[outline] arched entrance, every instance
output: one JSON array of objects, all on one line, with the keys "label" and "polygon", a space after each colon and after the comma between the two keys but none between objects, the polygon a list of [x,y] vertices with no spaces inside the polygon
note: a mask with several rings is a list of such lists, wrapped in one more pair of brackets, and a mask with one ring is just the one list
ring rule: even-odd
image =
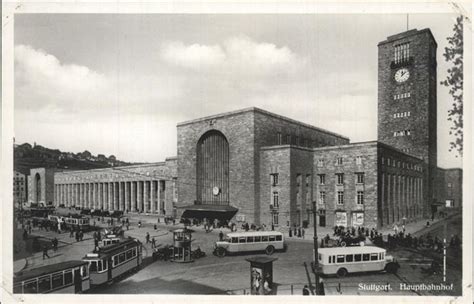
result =
[{"label": "arched entrance", "polygon": [[41,200],[41,178],[39,173],[36,173],[35,176],[35,203],[39,203]]},{"label": "arched entrance", "polygon": [[198,142],[197,147],[197,204],[210,205],[229,205],[229,145],[225,136],[220,132],[216,130],[212,130],[205,133]]}]

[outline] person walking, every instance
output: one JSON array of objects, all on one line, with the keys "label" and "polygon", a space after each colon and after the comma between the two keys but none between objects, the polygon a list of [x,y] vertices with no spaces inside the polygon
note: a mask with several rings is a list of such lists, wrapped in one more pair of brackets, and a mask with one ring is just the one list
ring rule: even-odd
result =
[{"label": "person walking", "polygon": [[141,221],[139,221],[138,224],[138,228],[141,228]]},{"label": "person walking", "polygon": [[50,256],[48,254],[48,249],[47,245],[43,245],[43,259],[44,261],[45,257],[48,257],[49,260]]},{"label": "person walking", "polygon": [[147,231],[146,236],[146,243],[147,245],[150,241],[150,235]]},{"label": "person walking", "polygon": [[157,247],[156,246],[156,241],[154,237],[152,237],[151,242],[152,249],[153,248]]},{"label": "person walking", "polygon": [[55,238],[52,240],[52,244],[53,250],[55,253],[57,250],[58,244],[58,240],[59,239]]},{"label": "person walking", "polygon": [[222,231],[220,231],[219,234],[219,241],[223,241],[224,235]]},{"label": "person walking", "polygon": [[303,227],[301,230],[302,237],[304,240],[305,236],[305,230]]},{"label": "person walking", "polygon": [[127,221],[126,226],[127,230],[129,230],[129,223]]}]

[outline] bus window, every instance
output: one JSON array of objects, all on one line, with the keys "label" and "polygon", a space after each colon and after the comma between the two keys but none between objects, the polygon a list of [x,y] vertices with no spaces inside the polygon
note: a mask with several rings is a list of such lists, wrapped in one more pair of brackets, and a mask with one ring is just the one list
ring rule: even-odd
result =
[{"label": "bus window", "polygon": [[49,274],[48,276],[46,276],[39,278],[38,283],[39,293],[43,293],[49,291],[51,288],[51,282]]},{"label": "bus window", "polygon": [[83,278],[88,277],[88,271],[87,267],[83,266],[81,268],[81,275]]},{"label": "bus window", "polygon": [[90,261],[89,270],[95,272],[97,271],[97,262],[95,261]]},{"label": "bus window", "polygon": [[346,256],[346,262],[353,262],[353,255],[351,254],[347,255]]},{"label": "bus window", "polygon": [[270,237],[269,235],[269,240],[270,242],[274,242],[276,238],[276,236],[275,235],[271,235]]},{"label": "bus window", "polygon": [[131,249],[132,250],[128,250],[126,253],[126,259],[128,260],[132,258],[133,256],[133,250]]},{"label": "bus window", "polygon": [[337,255],[337,263],[344,263],[344,257],[346,256],[342,255]]},{"label": "bus window", "polygon": [[73,281],[72,276],[72,272],[71,270],[67,270],[66,272],[65,270],[64,277],[64,283],[65,285],[72,284]]},{"label": "bus window", "polygon": [[63,274],[61,273],[57,274],[53,274],[52,277],[52,288],[55,289],[60,287],[64,285],[63,282]]},{"label": "bus window", "polygon": [[262,242],[268,242],[268,236],[262,236]]},{"label": "bus window", "polygon": [[246,239],[247,243],[253,243],[253,239],[255,238],[252,237],[247,237],[247,241]]},{"label": "bus window", "polygon": [[261,242],[261,236],[255,236],[254,241],[257,242]]},{"label": "bus window", "polygon": [[370,254],[363,254],[363,261],[369,261],[370,259]]},{"label": "bus window", "polygon": [[238,238],[236,237],[232,237],[231,240],[232,243],[238,243]]},{"label": "bus window", "polygon": [[370,260],[373,261],[374,261],[378,260],[378,254],[376,253],[372,253],[370,257]]},{"label": "bus window", "polygon": [[355,262],[359,262],[363,259],[362,258],[361,254],[355,254],[354,256],[354,260]]},{"label": "bus window", "polygon": [[246,243],[246,238],[244,237],[240,237],[239,239],[239,243]]},{"label": "bus window", "polygon": [[276,237],[276,241],[282,241],[282,235],[277,235]]},{"label": "bus window", "polygon": [[36,293],[38,292],[37,281],[35,278],[34,280],[26,282],[25,281],[24,288],[24,293]]}]

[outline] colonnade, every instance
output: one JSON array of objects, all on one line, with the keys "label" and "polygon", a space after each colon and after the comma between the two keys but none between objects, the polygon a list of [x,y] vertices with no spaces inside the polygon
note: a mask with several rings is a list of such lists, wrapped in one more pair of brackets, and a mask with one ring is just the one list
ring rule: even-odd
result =
[{"label": "colonnade", "polygon": [[55,200],[57,206],[62,205],[66,207],[79,207],[89,209],[95,209],[113,211],[117,210],[127,212],[139,212],[165,214],[166,193],[165,188],[166,185],[165,180],[144,180],[142,181],[123,181],[101,182],[63,183],[55,184]]}]

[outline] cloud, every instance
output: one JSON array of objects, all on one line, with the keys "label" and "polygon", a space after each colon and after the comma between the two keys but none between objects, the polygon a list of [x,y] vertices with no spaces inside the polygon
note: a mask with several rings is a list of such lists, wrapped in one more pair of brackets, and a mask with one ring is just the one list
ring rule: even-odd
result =
[{"label": "cloud", "polygon": [[161,56],[164,60],[170,63],[187,68],[197,68],[215,66],[222,63],[225,59],[226,55],[220,46],[216,45],[207,46],[207,45],[194,44],[187,46],[180,42],[169,42],[162,46]]},{"label": "cloud", "polygon": [[208,45],[194,44],[186,45],[182,42],[168,42],[164,43],[161,49],[161,59],[170,64],[181,67],[198,70],[206,69],[213,70],[220,74],[231,73],[244,74],[269,75],[273,73],[282,71],[289,73],[302,66],[303,59],[299,57],[286,46],[279,47],[274,44],[265,42],[257,42],[246,36],[237,36],[225,40],[219,45]]}]

